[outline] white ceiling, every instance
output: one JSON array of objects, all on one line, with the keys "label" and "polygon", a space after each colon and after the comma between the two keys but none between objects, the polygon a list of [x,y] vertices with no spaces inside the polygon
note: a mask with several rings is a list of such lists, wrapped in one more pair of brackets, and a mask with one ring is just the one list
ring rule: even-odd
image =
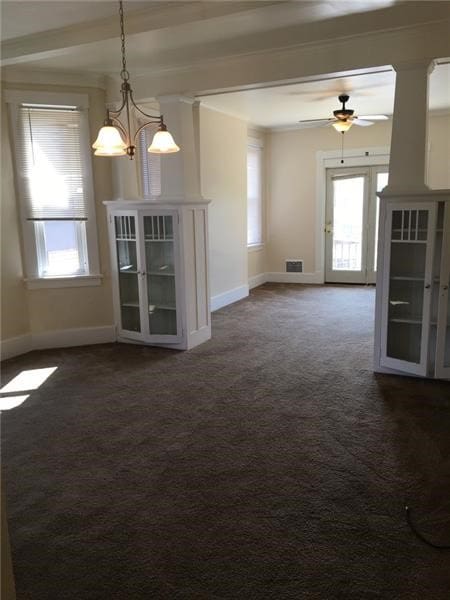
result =
[{"label": "white ceiling", "polygon": [[[246,0],[143,1],[124,1],[128,62],[134,73],[144,73],[152,69],[188,65],[205,58],[209,59],[260,50],[268,45],[265,33],[270,31],[272,44],[287,46],[299,42],[299,32],[294,28],[304,25],[301,37],[303,43],[316,34],[308,25],[314,22],[341,19],[352,14],[381,9],[395,4],[397,0]],[[115,73],[120,62],[119,23],[117,12],[118,2],[94,1],[2,1],[2,64],[21,64],[34,69],[83,72],[88,71],[101,74]]]},{"label": "white ceiling", "polygon": [[[124,4],[128,67],[132,77],[142,74],[147,76],[159,70],[188,67],[210,60],[255,52],[266,48],[270,38],[270,48],[283,48],[302,43],[326,39],[331,28],[336,35],[346,35],[344,23],[367,11],[374,15],[392,5],[417,4],[398,0],[227,0],[193,0],[132,1],[126,0]],[[117,75],[120,70],[120,45],[117,1],[8,0],[1,2],[2,22],[2,66],[24,68],[36,73],[45,72]],[[392,114],[393,106],[395,75],[389,66],[377,72],[342,77],[324,76],[319,80],[255,90],[249,90],[201,97],[205,104],[263,127],[291,126],[301,120],[330,117],[339,104],[336,96],[345,91],[350,95],[349,107],[361,114]],[[430,109],[447,111],[450,107],[450,65],[439,65],[431,76]],[[439,3],[430,2],[426,4],[427,13],[431,16]]]},{"label": "white ceiling", "polygon": [[[296,124],[301,120],[328,118],[332,117],[333,110],[341,107],[337,97],[344,92],[351,96],[346,108],[354,109],[356,114],[363,115],[379,114],[392,115],[394,104],[395,73],[392,69],[368,74],[348,76],[341,78],[332,78],[281,86],[206,96],[200,96],[203,103],[212,108],[238,117],[258,126],[265,127],[289,127]],[[450,64],[441,64],[436,66],[430,78],[429,108],[433,111],[450,111]]]},{"label": "white ceiling", "polygon": [[[84,1],[86,0],[70,1],[46,0],[42,1],[16,0],[2,0],[1,5],[2,24],[1,33],[2,41],[70,26],[94,20],[107,18],[118,14],[118,2],[106,0]],[[143,9],[149,4],[148,0],[127,1],[125,5],[127,12]]]}]

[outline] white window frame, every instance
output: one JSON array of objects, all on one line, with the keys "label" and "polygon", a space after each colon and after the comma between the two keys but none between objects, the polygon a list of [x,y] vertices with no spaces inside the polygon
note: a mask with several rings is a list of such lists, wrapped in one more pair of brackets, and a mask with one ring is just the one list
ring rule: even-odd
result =
[{"label": "white window frame", "polygon": [[[264,145],[262,140],[254,137],[249,136],[247,143],[247,152],[250,148],[259,150],[260,154],[260,161],[261,170],[260,174],[261,182],[260,214],[261,220],[261,239],[259,242],[251,243],[248,242],[248,224],[247,227],[247,248],[249,252],[261,250],[264,246],[265,242],[265,187],[264,164]],[[247,224],[248,222],[248,191],[247,193]]]},{"label": "white window frame", "polygon": [[19,109],[22,104],[33,104],[51,106],[76,106],[81,112],[81,137],[84,149],[82,156],[83,172],[85,176],[85,183],[87,203],[87,221],[83,221],[84,227],[77,227],[80,255],[80,259],[87,262],[87,273],[83,274],[56,276],[40,276],[40,265],[43,259],[38,255],[44,248],[43,234],[39,235],[39,226],[26,218],[26,209],[20,179],[16,175],[16,188],[20,209],[20,216],[23,238],[25,282],[28,289],[70,287],[81,287],[101,284],[102,276],[100,272],[96,218],[94,188],[93,184],[91,148],[88,116],[89,98],[87,94],[6,90],[5,99],[9,106],[10,123],[12,132],[12,139],[15,150],[13,156],[17,158],[19,143]]}]

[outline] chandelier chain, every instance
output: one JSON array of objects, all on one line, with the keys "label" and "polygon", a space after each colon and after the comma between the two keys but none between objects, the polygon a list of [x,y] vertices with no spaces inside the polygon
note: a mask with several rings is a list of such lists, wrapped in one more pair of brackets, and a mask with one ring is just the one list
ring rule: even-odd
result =
[{"label": "chandelier chain", "polygon": [[122,64],[122,68],[121,75],[122,79],[126,81],[129,79],[129,74],[127,68],[126,62],[125,45],[124,19],[123,3],[122,0],[119,0],[119,10],[120,24],[121,36],[120,34],[121,42]]}]

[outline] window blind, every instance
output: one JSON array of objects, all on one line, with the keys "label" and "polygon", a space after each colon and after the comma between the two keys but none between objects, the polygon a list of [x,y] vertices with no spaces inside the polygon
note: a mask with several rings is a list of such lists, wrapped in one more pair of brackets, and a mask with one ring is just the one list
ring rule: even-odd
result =
[{"label": "window blind", "polygon": [[147,150],[151,143],[154,135],[158,129],[158,125],[156,124],[147,127],[140,132],[138,140],[141,166],[142,190],[144,197],[159,196],[161,193],[161,155],[150,153]]},{"label": "window blind", "polygon": [[83,174],[82,154],[83,150],[81,136],[82,116],[81,111],[74,108],[66,108],[22,105],[19,109],[18,172],[22,180],[27,220],[87,220],[87,202]]},{"label": "window blind", "polygon": [[262,243],[262,161],[262,153],[260,148],[249,146],[247,154],[247,223],[247,241],[248,245],[253,245]]}]

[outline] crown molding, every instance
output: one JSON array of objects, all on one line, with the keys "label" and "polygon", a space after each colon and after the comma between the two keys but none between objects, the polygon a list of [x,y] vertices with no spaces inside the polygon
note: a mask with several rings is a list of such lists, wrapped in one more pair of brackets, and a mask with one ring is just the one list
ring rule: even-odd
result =
[{"label": "crown molding", "polygon": [[107,85],[106,77],[100,74],[90,73],[64,72],[44,70],[19,69],[13,68],[3,68],[1,71],[1,79],[3,83],[58,85],[82,87],[89,87],[102,89],[106,89]]}]

